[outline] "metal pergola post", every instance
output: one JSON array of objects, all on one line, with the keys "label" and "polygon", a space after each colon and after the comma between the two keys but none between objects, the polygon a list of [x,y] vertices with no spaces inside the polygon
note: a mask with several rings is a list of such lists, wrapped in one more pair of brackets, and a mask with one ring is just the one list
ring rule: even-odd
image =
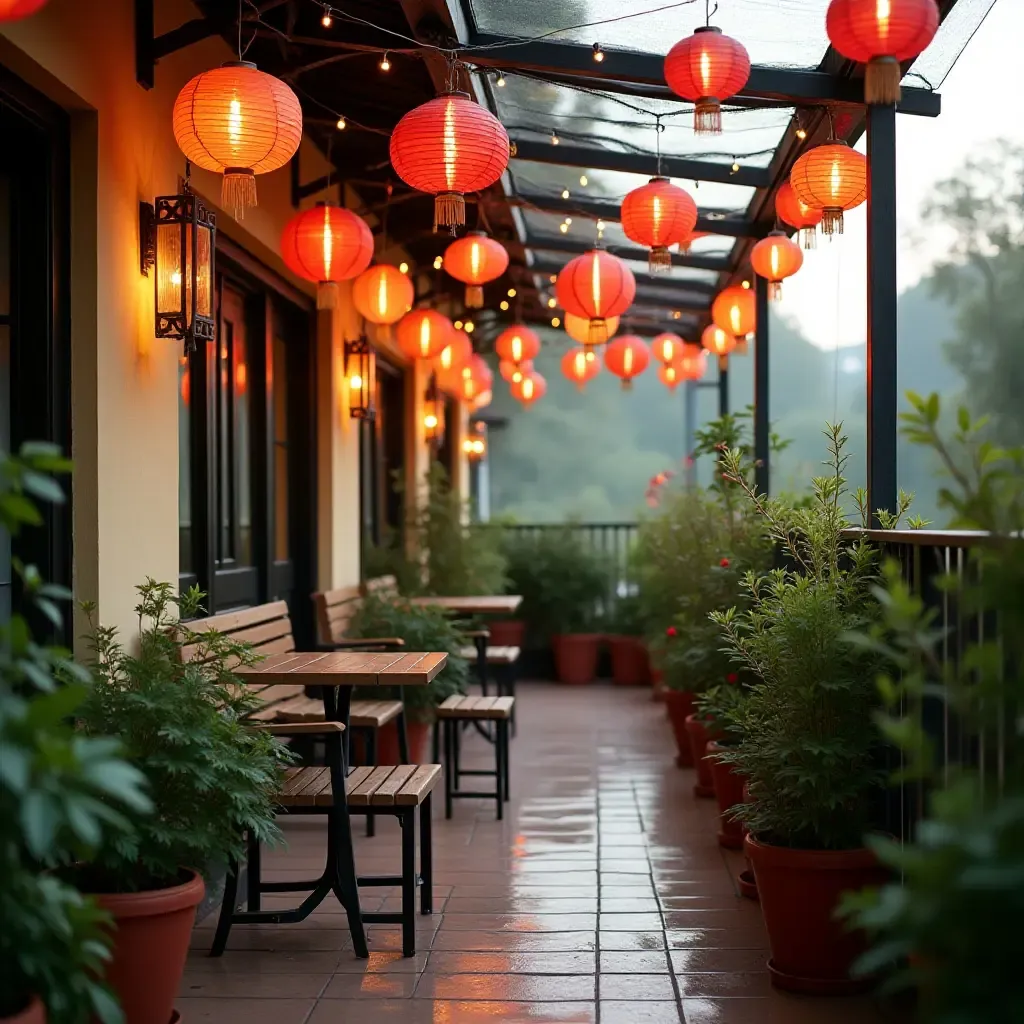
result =
[{"label": "metal pergola post", "polygon": [[896,204],[896,112],[893,106],[873,105],[867,108],[868,184],[867,277],[867,487],[873,527],[878,525],[875,509],[895,510],[897,495],[897,239]]},{"label": "metal pergola post", "polygon": [[719,366],[719,372],[718,387],[719,407],[719,417],[723,417],[729,414],[729,378],[728,363]]},{"label": "metal pergola post", "polygon": [[769,281],[755,274],[756,326],[754,349],[754,431],[755,485],[759,492],[768,493],[770,480],[769,447],[770,424],[769,417]]}]

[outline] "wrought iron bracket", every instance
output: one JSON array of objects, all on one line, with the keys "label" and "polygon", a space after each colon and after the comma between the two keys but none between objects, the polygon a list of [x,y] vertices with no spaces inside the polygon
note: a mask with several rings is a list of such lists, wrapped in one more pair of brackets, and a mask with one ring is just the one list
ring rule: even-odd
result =
[{"label": "wrought iron bracket", "polygon": [[154,0],[134,0],[136,64],[137,83],[146,89],[152,89],[155,83],[155,65],[159,59],[195,43],[219,34],[220,30],[215,23],[203,18],[195,18],[174,29],[159,36],[155,36],[154,19]]},{"label": "wrought iron bracket", "polygon": [[154,205],[140,200],[139,207],[139,234],[140,256],[140,270],[143,275],[148,277],[150,269],[155,266],[156,256],[156,219]]}]

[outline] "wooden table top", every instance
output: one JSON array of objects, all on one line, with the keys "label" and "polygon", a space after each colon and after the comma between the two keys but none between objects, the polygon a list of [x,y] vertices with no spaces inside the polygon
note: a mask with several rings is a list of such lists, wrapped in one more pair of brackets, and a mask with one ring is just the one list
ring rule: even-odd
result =
[{"label": "wooden table top", "polygon": [[290,653],[273,655],[254,666],[236,669],[236,674],[247,682],[274,685],[286,684],[332,686],[429,685],[445,666],[448,655],[444,653],[401,652],[393,653],[339,652],[335,653]]},{"label": "wooden table top", "polygon": [[423,606],[427,605],[439,607],[454,613],[470,615],[483,614],[512,614],[517,611],[522,601],[521,595],[483,595],[481,596],[439,596],[419,597],[411,599],[412,604]]}]

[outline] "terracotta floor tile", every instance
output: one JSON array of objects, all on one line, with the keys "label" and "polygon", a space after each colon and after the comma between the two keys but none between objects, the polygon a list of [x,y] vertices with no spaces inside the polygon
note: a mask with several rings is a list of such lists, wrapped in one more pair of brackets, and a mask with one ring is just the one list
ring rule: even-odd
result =
[{"label": "terracotta floor tile", "polygon": [[182,981],[180,991],[182,995],[192,998],[252,998],[293,999],[318,998],[331,980],[332,974],[287,973],[283,974],[223,974],[195,973],[187,971]]},{"label": "terracotta floor tile", "polygon": [[411,973],[394,973],[369,973],[361,975],[350,973],[339,973],[334,976],[322,996],[327,999],[349,999],[353,1000],[411,998],[416,987],[419,975]]},{"label": "terracotta floor tile", "polygon": [[604,913],[603,905],[599,920],[599,930],[603,932],[610,931],[651,931],[660,929],[662,925],[662,919],[660,913]]},{"label": "terracotta floor tile", "polygon": [[667,974],[670,970],[669,961],[665,950],[640,950],[610,951],[603,948],[599,955],[599,969],[602,974],[610,973],[623,974]]},{"label": "terracotta floor tile", "polygon": [[191,950],[186,965],[186,975],[219,975],[244,976],[252,974],[269,975],[294,973],[329,974],[338,968],[344,954],[340,951],[317,952],[271,951],[262,950],[250,951],[229,949],[220,958],[207,957],[205,950]]},{"label": "terracotta floor tile", "polygon": [[552,913],[494,914],[445,914],[442,930],[450,932],[455,929],[461,930],[478,931],[488,929],[529,932],[562,931],[594,931],[597,926],[597,914]]},{"label": "terracotta floor tile", "polygon": [[603,1004],[606,1000],[619,1001],[668,1001],[677,998],[671,974],[639,974],[635,975],[619,974],[602,975],[599,980],[599,996]]},{"label": "terracotta floor tile", "polygon": [[432,974],[449,975],[464,973],[475,974],[586,974],[593,975],[596,971],[596,955],[591,952],[510,952],[495,953],[447,952],[435,951],[430,954],[427,968]]},{"label": "terracotta floor tile", "polygon": [[656,913],[659,909],[658,900],[652,896],[620,897],[610,897],[602,894],[600,907],[601,915],[616,914]]},{"label": "terracotta floor tile", "polygon": [[231,999],[209,998],[191,998],[181,995],[174,1004],[183,1021],[193,1024],[204,1022],[211,1024],[303,1024],[316,1004],[312,999],[291,999],[245,998]]},{"label": "terracotta floor tile", "polygon": [[757,972],[765,970],[769,954],[767,950],[755,949],[690,948],[671,950],[669,954],[673,971],[677,973],[735,972]]},{"label": "terracotta floor tile", "polygon": [[394,951],[371,951],[368,959],[357,958],[351,951],[342,955],[341,959],[336,968],[336,973],[368,975],[400,973],[405,974],[423,972],[429,955],[429,951],[419,951],[412,957],[404,957],[399,949]]},{"label": "terracotta floor tile", "polygon": [[676,975],[681,995],[685,997],[718,998],[753,997],[767,997],[773,994],[768,971],[764,969],[755,972],[681,973]]},{"label": "terracotta floor tile", "polygon": [[593,976],[581,975],[470,974],[441,975],[428,972],[422,975],[416,990],[416,998],[510,1002],[549,1001],[582,1001],[593,1000],[595,996],[595,980]]},{"label": "terracotta floor tile", "polygon": [[541,951],[564,952],[597,950],[596,932],[559,932],[537,933],[504,931],[476,932],[453,929],[439,931],[433,942],[432,949],[442,951],[476,951],[489,952],[517,951],[522,952]]},{"label": "terracotta floor tile", "polygon": [[635,1001],[602,1001],[600,1005],[600,1019],[603,1024],[680,1024],[681,1018],[678,1004],[673,1001],[656,1002],[650,1001],[639,1002]]}]

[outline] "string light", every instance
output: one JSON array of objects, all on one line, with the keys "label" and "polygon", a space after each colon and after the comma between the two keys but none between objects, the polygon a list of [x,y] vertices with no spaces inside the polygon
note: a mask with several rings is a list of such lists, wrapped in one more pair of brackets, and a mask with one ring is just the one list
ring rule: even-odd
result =
[{"label": "string light", "polygon": [[496,83],[496,87],[502,88],[506,86],[506,81],[502,73],[499,71],[497,76]]},{"label": "string light", "polygon": [[508,298],[513,298],[517,295],[517,291],[514,287],[510,287],[507,292]]},{"label": "string light", "polygon": [[329,6],[324,8],[324,12],[321,21],[324,28],[330,28],[333,23],[331,12],[332,9]]},{"label": "string light", "polygon": [[561,322],[560,318],[556,316],[551,319],[551,325],[553,328],[557,328],[561,326]]},{"label": "string light", "polygon": [[475,329],[475,324],[471,321],[465,321],[464,328],[465,332],[471,334]]},{"label": "string light", "polygon": [[567,223],[564,222],[559,225],[559,230],[564,234],[568,233],[569,227]]},{"label": "string light", "polygon": [[342,116],[340,116],[337,121],[336,126],[337,130],[342,131],[346,129],[347,125],[346,119]]},{"label": "string light", "polygon": [[738,162],[734,157],[734,161],[731,168],[732,173],[736,173],[740,170],[740,166]]},{"label": "string light", "polygon": [[568,189],[563,189],[561,196],[563,200],[569,199],[570,193]]},{"label": "string light", "polygon": [[549,275],[549,282],[554,285],[557,281],[557,276],[556,274],[553,274]]},{"label": "string light", "polygon": [[795,134],[798,139],[803,140],[807,138],[807,131],[802,126],[797,128]]},{"label": "string light", "polygon": [[379,64],[379,69],[384,72],[390,71],[391,65],[387,51],[386,50]]},{"label": "string light", "polygon": [[599,43],[595,42],[592,48],[592,52],[593,60],[598,63],[604,62],[605,54]]},{"label": "string light", "polygon": [[586,187],[589,182],[588,176],[586,174],[582,174],[579,180],[581,186]]},{"label": "string light", "polygon": [[681,311],[675,310],[672,314],[673,320],[677,320],[681,319],[682,315]]},{"label": "string light", "polygon": [[503,311],[507,311],[509,308],[509,304],[507,300],[502,300],[499,304],[500,309]]},{"label": "string light", "polygon": [[409,269],[409,265],[406,261],[399,264],[399,269],[402,274],[407,274]]},{"label": "string light", "polygon": [[552,297],[547,300],[548,307],[553,309],[557,307],[557,302],[556,298]]},{"label": "string light", "polygon": [[464,325],[462,320],[456,320],[453,325],[456,330],[462,330]]},{"label": "string light", "polygon": [[551,144],[557,146],[560,142],[559,138],[556,132],[553,129],[551,136]]},{"label": "string light", "polygon": [[742,283],[742,287],[747,290],[749,290],[751,286],[751,284],[749,280],[744,280]]},{"label": "string light", "polygon": [[596,227],[599,232],[603,232],[606,227],[604,220],[599,219],[597,222]]},{"label": "string light", "polygon": [[572,220],[571,216],[567,216],[564,218],[564,222],[567,226],[571,226],[572,222]]},{"label": "string light", "polygon": [[435,270],[440,270],[443,265],[443,258],[440,256],[436,256],[433,262],[433,266]]}]

